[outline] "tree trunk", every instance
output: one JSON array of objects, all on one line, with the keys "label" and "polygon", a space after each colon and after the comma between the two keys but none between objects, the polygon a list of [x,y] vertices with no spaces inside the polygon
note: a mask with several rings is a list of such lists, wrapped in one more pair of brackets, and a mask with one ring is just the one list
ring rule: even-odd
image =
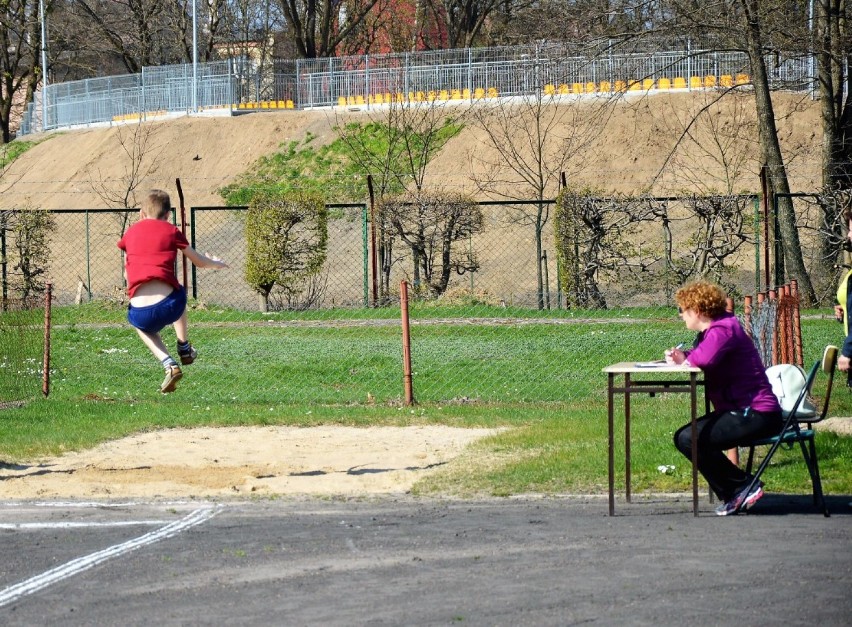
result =
[{"label": "tree trunk", "polygon": [[[817,60],[817,71],[823,134],[822,151],[822,187],[824,194],[852,188],[852,108],[846,94],[849,78],[846,71],[847,56],[844,43],[845,29],[841,26],[842,0],[820,0],[816,4],[814,53]],[[838,213],[842,209],[835,202],[822,207],[825,219],[819,233],[820,241],[820,256],[824,271],[830,272],[832,267],[841,257],[836,242],[842,240],[844,227],[839,219]]]},{"label": "tree trunk", "polygon": [[778,199],[778,223],[784,251],[784,261],[788,279],[797,279],[803,304],[808,307],[816,304],[816,296],[805,266],[797,230],[796,219],[783,157],[779,142],[767,72],[762,53],[762,45],[759,21],[749,20],[747,31],[748,55],[750,61],[758,121],[759,140],[764,161],[767,167],[770,193],[781,195]]}]

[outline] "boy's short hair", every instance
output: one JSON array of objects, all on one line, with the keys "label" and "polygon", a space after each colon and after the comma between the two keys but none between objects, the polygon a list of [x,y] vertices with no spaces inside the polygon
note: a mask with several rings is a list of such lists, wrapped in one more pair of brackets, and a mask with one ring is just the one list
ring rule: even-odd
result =
[{"label": "boy's short hair", "polygon": [[726,296],[722,288],[715,284],[703,280],[699,280],[681,287],[676,293],[675,299],[678,306],[682,309],[689,309],[714,319],[726,312]]},{"label": "boy's short hair", "polygon": [[161,219],[165,219],[171,211],[171,205],[170,198],[167,192],[157,189],[149,191],[147,195],[143,200],[140,211],[148,218]]}]

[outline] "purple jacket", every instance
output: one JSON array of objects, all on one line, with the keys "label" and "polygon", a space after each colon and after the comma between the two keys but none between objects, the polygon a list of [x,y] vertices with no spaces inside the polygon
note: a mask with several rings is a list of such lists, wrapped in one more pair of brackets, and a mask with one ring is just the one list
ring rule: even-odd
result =
[{"label": "purple jacket", "polygon": [[759,355],[751,339],[745,332],[734,314],[726,313],[713,321],[708,329],[698,334],[693,348],[684,352],[691,364],[702,369],[704,373],[705,391],[715,410],[743,410],[749,407],[756,411],[767,412],[780,411],[779,403],[773,392]]}]

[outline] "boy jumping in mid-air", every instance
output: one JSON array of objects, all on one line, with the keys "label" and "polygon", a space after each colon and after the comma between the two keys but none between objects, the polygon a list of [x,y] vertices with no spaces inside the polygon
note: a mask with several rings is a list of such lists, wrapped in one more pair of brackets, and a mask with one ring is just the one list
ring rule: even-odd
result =
[{"label": "boy jumping in mid-air", "polygon": [[165,369],[165,378],[160,388],[161,393],[172,393],[183,374],[181,368],[168,352],[159,333],[167,325],[172,324],[176,333],[178,356],[183,365],[191,364],[198,354],[189,342],[186,307],[187,297],[175,274],[175,263],[178,250],[195,265],[202,268],[220,269],[229,267],[217,257],[200,254],[191,247],[182,232],[168,221],[171,208],[169,194],[160,190],[151,190],[143,201],[140,211],[140,220],[129,228],[116,245],[126,254],[125,272],[130,303],[127,318],[143,341]]}]

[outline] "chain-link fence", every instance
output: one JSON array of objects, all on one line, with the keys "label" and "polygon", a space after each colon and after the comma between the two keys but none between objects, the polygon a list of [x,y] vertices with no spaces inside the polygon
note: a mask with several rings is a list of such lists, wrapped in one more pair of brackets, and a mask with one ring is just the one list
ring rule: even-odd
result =
[{"label": "chain-link fence", "polygon": [[[602,401],[603,388],[596,373],[611,361],[657,358],[664,347],[692,339],[677,315],[672,296],[681,283],[695,275],[696,251],[712,252],[707,237],[719,243],[720,232],[698,230],[694,212],[708,209],[691,199],[643,199],[630,208],[603,200],[597,206],[609,208],[613,240],[595,245],[612,256],[582,257],[566,249],[590,248],[590,240],[577,229],[569,236],[557,229],[557,202],[481,202],[475,208],[482,213],[481,227],[462,238],[438,240],[418,253],[401,237],[383,229],[367,204],[329,204],[327,260],[301,291],[273,291],[263,300],[246,280],[247,245],[244,207],[193,207],[188,212],[186,230],[194,249],[221,256],[231,267],[221,271],[187,268],[190,336],[201,356],[181,385],[198,394],[198,403],[329,404],[401,403],[403,389],[399,285],[409,282],[414,393],[416,400],[430,403],[557,404]],[[141,390],[156,389],[158,366],[125,321],[126,301],[122,255],[116,243],[136,214],[113,210],[55,211],[48,274],[54,291],[53,388],[59,393],[134,398]],[[737,301],[762,289],[764,272],[763,220],[755,197],[736,197],[740,245],[728,251],[721,266],[710,266]],[[436,277],[445,261],[460,253],[467,262],[453,269],[445,285],[415,270],[415,256],[427,253]],[[599,299],[578,300],[571,263],[582,260],[584,273],[597,263],[600,272],[590,274]],[[808,359],[810,342],[819,345],[840,332],[831,325],[804,331]],[[653,219],[622,221],[640,205]],[[167,344],[174,344],[173,332],[166,330]]]}]

